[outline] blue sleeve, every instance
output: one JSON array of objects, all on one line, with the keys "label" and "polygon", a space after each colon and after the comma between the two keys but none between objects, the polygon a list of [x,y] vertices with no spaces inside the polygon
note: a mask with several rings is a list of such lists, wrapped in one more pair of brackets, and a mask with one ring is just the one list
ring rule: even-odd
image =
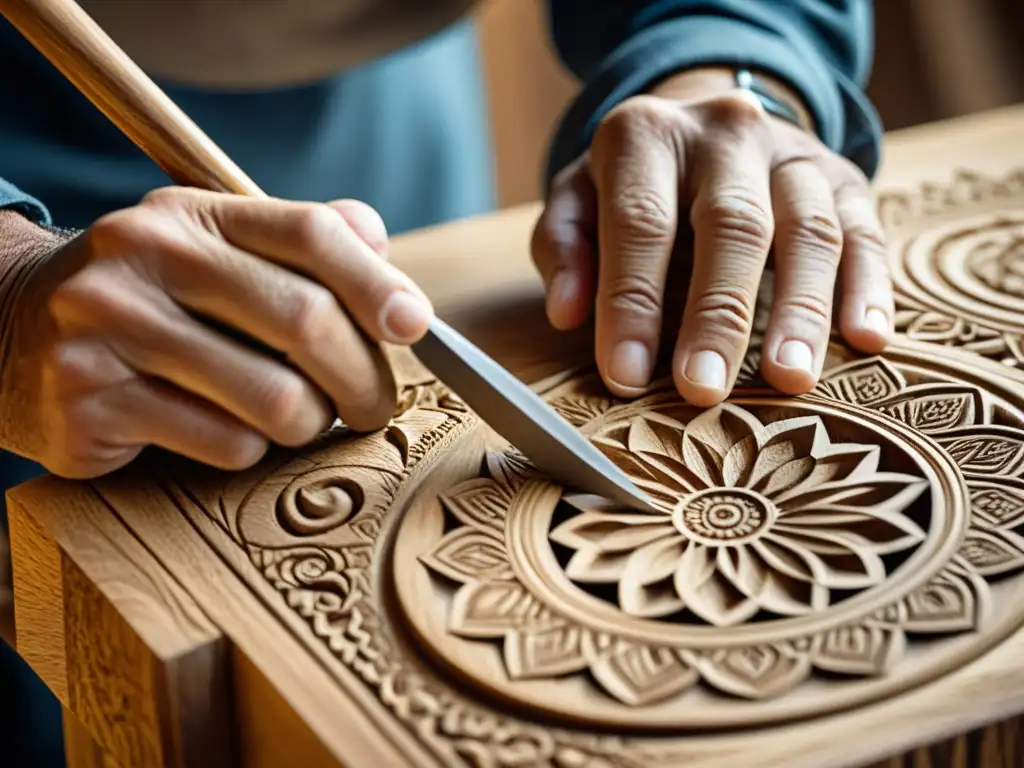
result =
[{"label": "blue sleeve", "polygon": [[562,61],[585,85],[561,121],[549,155],[548,179],[585,150],[598,123],[613,107],[671,73],[699,66],[741,66],[773,75],[801,94],[824,144],[857,164],[870,179],[876,173],[880,159],[882,128],[875,109],[864,93],[874,54],[872,0],[548,0],[552,36]]},{"label": "blue sleeve", "polygon": [[26,194],[0,177],[0,209],[6,209],[15,210],[39,224],[47,225],[51,224],[50,214],[40,202],[31,196]]}]

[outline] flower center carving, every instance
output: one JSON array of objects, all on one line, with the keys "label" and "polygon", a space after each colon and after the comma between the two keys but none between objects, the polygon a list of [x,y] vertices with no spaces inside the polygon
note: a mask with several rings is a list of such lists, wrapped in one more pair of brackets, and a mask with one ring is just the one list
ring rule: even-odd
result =
[{"label": "flower center carving", "polygon": [[741,489],[710,489],[683,498],[673,513],[673,523],[678,531],[687,538],[711,546],[737,544],[751,541],[769,528],[775,516],[774,506],[760,495]]},{"label": "flower center carving", "polygon": [[926,538],[923,530],[906,511],[927,486],[921,477],[879,471],[879,446],[833,442],[818,416],[790,418],[766,424],[746,409],[726,403],[685,423],[653,410],[604,427],[593,441],[653,498],[662,514],[637,513],[592,496],[578,495],[566,498],[574,513],[551,531],[550,540],[571,552],[564,571],[571,581],[634,617],[696,621],[722,627],[744,623],[759,614],[777,618],[807,615],[858,592],[881,584],[889,574],[883,557],[911,549]]}]

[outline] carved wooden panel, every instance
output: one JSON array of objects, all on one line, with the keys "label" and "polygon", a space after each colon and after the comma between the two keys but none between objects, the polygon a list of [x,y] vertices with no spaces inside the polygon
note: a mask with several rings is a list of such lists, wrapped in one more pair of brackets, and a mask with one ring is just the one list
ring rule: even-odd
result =
[{"label": "carved wooden panel", "polygon": [[[12,494],[20,646],[101,747],[140,743],[138,764],[176,765],[233,714],[234,743],[222,745],[225,764],[572,768],[769,767],[1018,768],[1024,762],[1024,309],[1024,173],[997,176],[961,171],[946,183],[886,192],[879,203],[891,240],[901,336],[883,356],[863,357],[833,342],[819,386],[806,397],[782,397],[762,383],[756,349],[746,359],[738,389],[726,404],[703,412],[684,404],[664,378],[633,402],[611,398],[590,369],[561,371],[535,387],[653,496],[659,512],[643,515],[555,485],[499,439],[410,355],[395,355],[402,396],[392,424],[375,434],[355,435],[340,427],[300,452],[277,452],[252,471],[229,475],[157,454],[123,473],[89,484],[45,480]],[[532,217],[519,213],[466,225],[462,235],[423,234],[447,265],[438,303],[522,377],[579,359],[580,345],[561,347],[526,322],[540,293],[524,247]],[[102,642],[112,625],[144,663],[101,663],[75,649]],[[466,277],[488,232],[521,260],[488,260],[485,277]],[[114,706],[83,707],[78,676],[86,674],[91,698],[115,689]],[[102,615],[74,602],[89,590],[92,582]],[[524,321],[508,325],[514,298]]]},{"label": "carved wooden panel", "polygon": [[[834,344],[820,386],[809,396],[786,399],[763,387],[752,372],[728,404],[702,413],[682,403],[666,380],[635,402],[613,400],[587,371],[546,381],[546,396],[658,500],[659,515],[641,515],[559,488],[488,432],[455,396],[407,360],[400,409],[389,429],[361,437],[335,431],[314,448],[236,476],[198,472],[169,461],[153,469],[165,500],[145,500],[126,482],[99,483],[100,494],[131,527],[145,526],[162,504],[173,504],[322,667],[324,685],[338,685],[388,727],[400,726],[416,747],[407,760],[415,765],[716,766],[732,751],[800,721],[851,716],[910,691],[931,688],[1017,631],[1024,619],[1024,390],[964,353],[907,342],[883,358],[859,358]],[[864,759],[882,757],[865,744]]]}]

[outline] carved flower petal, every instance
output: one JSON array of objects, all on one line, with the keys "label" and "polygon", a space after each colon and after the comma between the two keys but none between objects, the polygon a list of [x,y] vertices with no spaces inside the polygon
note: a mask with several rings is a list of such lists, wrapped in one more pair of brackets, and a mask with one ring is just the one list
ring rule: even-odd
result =
[{"label": "carved flower petal", "polygon": [[[795,460],[819,455],[828,449],[829,438],[819,417],[800,417],[774,422],[755,434],[756,446],[735,445],[725,459],[727,479],[735,479],[729,484],[761,489],[766,480],[779,468]],[[745,464],[746,471],[733,473],[732,468],[738,464]],[[753,461],[745,460],[742,454],[752,454]]]},{"label": "carved flower petal", "polygon": [[870,542],[873,549],[880,554],[887,554],[905,549],[924,540],[927,536],[920,526],[903,512],[882,508],[863,508],[832,505],[819,508],[811,508],[780,515],[780,521],[787,526],[798,527],[802,530],[839,530],[856,535]]},{"label": "carved flower petal", "polygon": [[972,528],[965,537],[958,554],[974,567],[981,576],[997,576],[1024,568],[1024,538],[1010,531],[995,529]]},{"label": "carved flower petal", "polygon": [[671,536],[646,545],[637,550],[629,557],[619,583],[618,594],[620,607],[627,614],[640,617],[655,617],[666,616],[679,611],[684,605],[671,583],[665,583],[679,566],[682,555],[688,544],[687,540],[680,536]]},{"label": "carved flower petal", "polygon": [[421,561],[432,570],[454,581],[465,583],[472,580],[499,579],[512,578],[513,574],[508,562],[507,555],[504,545],[493,537],[468,527],[460,527],[446,534],[434,547],[431,551],[421,557]]},{"label": "carved flower petal", "polygon": [[780,616],[793,616],[802,615],[828,607],[828,590],[810,579],[796,579],[773,569],[761,554],[759,548],[747,547],[723,547],[718,550],[717,563],[720,571],[735,585],[738,590],[758,603],[762,609]]},{"label": "carved flower petal", "polygon": [[838,399],[857,404],[866,405],[894,395],[906,387],[906,379],[887,361],[879,356],[841,365],[824,373],[819,387],[824,389]]},{"label": "carved flower petal", "polygon": [[660,415],[638,416],[630,422],[627,446],[632,453],[646,453],[659,454],[678,461],[682,460],[682,437],[684,430],[684,425],[676,420]]},{"label": "carved flower petal", "polygon": [[836,444],[828,447],[824,454],[814,457],[811,469],[793,482],[789,479],[797,474],[790,467],[781,467],[769,478],[761,492],[770,498],[776,498],[785,493],[791,496],[831,483],[842,481],[849,483],[868,480],[877,472],[880,452],[879,447],[853,444]]},{"label": "carved flower petal", "polygon": [[990,480],[993,476],[1018,477],[1024,468],[1024,432],[1016,428],[996,425],[985,425],[952,430],[935,438],[953,459],[964,473],[978,475]]},{"label": "carved flower petal", "polygon": [[758,604],[743,594],[731,580],[717,568],[716,553],[703,545],[692,544],[684,551],[674,578],[675,587],[686,608],[712,625],[723,627],[740,624],[756,614],[759,608]]},{"label": "carved flower petal", "polygon": [[741,408],[725,403],[707,410],[692,420],[685,428],[683,438],[683,451],[684,463],[696,473],[710,486],[722,485],[722,465],[725,456],[732,447],[764,427],[752,414]]},{"label": "carved flower petal", "polygon": [[679,496],[705,489],[708,485],[703,478],[695,473],[681,461],[667,456],[646,452],[642,452],[637,455],[643,459],[652,477],[651,482],[640,479],[634,480],[638,485],[651,486],[644,489],[650,492],[658,488],[663,488],[661,495],[670,499],[673,506]]},{"label": "carved flower petal", "polygon": [[865,676],[878,676],[886,674],[899,661],[905,650],[906,642],[904,632],[898,627],[864,623],[838,627],[824,634],[818,643],[813,662],[816,667],[827,671],[850,675]]},{"label": "carved flower petal", "polygon": [[620,641],[601,651],[590,649],[590,667],[593,677],[609,694],[622,703],[632,706],[650,705],[677,695],[696,683],[699,678],[698,673],[683,661],[673,649],[634,645]]},{"label": "carved flower petal", "polygon": [[883,562],[867,540],[848,533],[837,531],[818,531],[787,526],[777,523],[766,537],[778,545],[789,548],[806,562],[813,574],[815,582],[831,589],[862,589],[882,582],[886,576],[886,570]]},{"label": "carved flower petal", "polygon": [[979,520],[989,525],[1009,530],[1024,524],[1024,488],[1019,481],[1007,478],[996,482],[989,482],[974,480],[968,482],[972,512]]},{"label": "carved flower petal", "polygon": [[599,436],[591,439],[592,444],[633,479],[654,479],[645,462],[626,447],[604,436]]},{"label": "carved flower petal", "polygon": [[555,622],[548,609],[540,603],[516,581],[497,581],[493,582],[475,582],[462,586],[453,597],[449,631],[457,635],[470,638],[497,638],[514,629],[549,626]]},{"label": "carved flower petal", "polygon": [[[675,530],[668,515],[657,515],[635,512],[624,512],[585,511],[571,517],[556,527],[549,535],[551,540],[573,549],[593,548],[600,552],[632,551]],[[573,506],[586,510],[587,497],[577,496],[572,499]]]},{"label": "carved flower petal", "polygon": [[928,487],[927,480],[909,475],[894,473],[878,473],[869,479],[852,483],[847,481],[829,482],[813,488],[797,488],[779,495],[773,500],[782,513],[789,513],[811,508],[820,508],[826,505],[836,505],[877,508],[881,506],[889,510],[898,511],[906,508]]},{"label": "carved flower petal", "polygon": [[588,664],[581,651],[580,642],[583,630],[577,626],[562,625],[536,629],[508,632],[504,645],[504,657],[509,676],[513,679],[543,679],[577,672],[587,668]]},{"label": "carved flower petal", "polygon": [[466,481],[440,496],[444,506],[459,520],[466,525],[499,538],[503,538],[505,512],[510,498],[509,492],[490,479],[483,478]]},{"label": "carved flower petal", "polygon": [[808,677],[812,669],[809,655],[806,651],[798,650],[788,643],[779,643],[717,651],[701,656],[697,663],[705,681],[723,692],[749,699],[767,699],[776,697],[793,689]]}]

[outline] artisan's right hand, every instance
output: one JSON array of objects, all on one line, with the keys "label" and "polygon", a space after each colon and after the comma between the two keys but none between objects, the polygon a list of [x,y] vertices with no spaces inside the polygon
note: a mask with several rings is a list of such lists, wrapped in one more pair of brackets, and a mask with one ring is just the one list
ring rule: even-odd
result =
[{"label": "artisan's right hand", "polygon": [[[353,201],[319,204],[257,199],[169,187],[148,195],[140,205],[106,216],[81,235],[41,257],[23,286],[0,304],[4,325],[0,332],[0,446],[8,447],[67,477],[94,477],[128,464],[146,445],[155,445],[217,467],[239,470],[258,462],[271,442],[290,447],[308,443],[339,417],[354,430],[368,431],[385,425],[395,408],[395,381],[377,342],[409,344],[423,337],[433,312],[429,302],[411,280],[384,259],[388,234],[379,216],[368,206]],[[223,333],[230,327],[283,355],[268,354]]]}]

